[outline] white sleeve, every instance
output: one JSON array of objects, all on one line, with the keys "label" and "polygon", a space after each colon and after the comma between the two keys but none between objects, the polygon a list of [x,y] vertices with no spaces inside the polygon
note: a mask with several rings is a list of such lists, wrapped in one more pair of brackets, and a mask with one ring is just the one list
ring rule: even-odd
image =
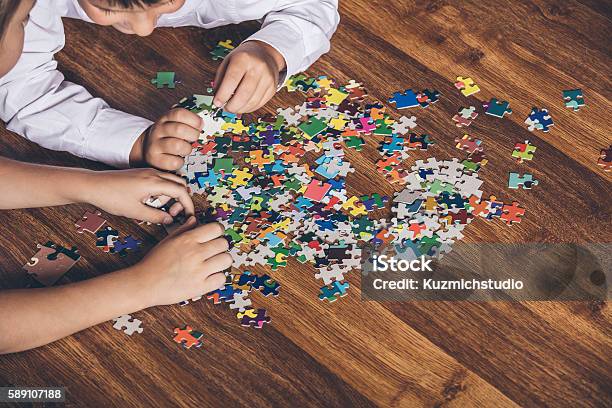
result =
[{"label": "white sleeve", "polygon": [[148,120],[124,113],[111,108],[101,98],[94,98],[85,88],[64,80],[64,76],[57,70],[57,63],[53,58],[54,54],[64,47],[64,34],[61,16],[53,9],[40,3],[33,9],[27,27],[23,54],[15,67],[5,76],[0,79],[0,119],[7,123],[7,128],[46,148],[67,151],[78,156],[103,162],[116,167],[129,167],[129,155],[133,144],[140,134],[152,123]]},{"label": "white sleeve", "polygon": [[[189,22],[202,27],[208,28],[220,25],[240,22],[250,20],[263,20],[262,28],[245,41],[258,40],[266,43],[273,47],[283,55],[287,66],[287,76],[304,70],[330,49],[330,40],[339,23],[338,0],[228,0],[223,2],[200,1],[200,6],[196,8],[196,18],[183,20],[182,24]],[[167,23],[171,23],[170,18]]]},{"label": "white sleeve", "polygon": [[[282,54],[288,67],[286,77],[305,70],[330,49],[330,40],[339,23],[338,0],[302,0],[296,1],[282,0],[277,2],[273,10],[267,13],[264,18],[261,29],[246,40],[258,40],[269,44]],[[284,83],[285,78],[280,82]]]}]

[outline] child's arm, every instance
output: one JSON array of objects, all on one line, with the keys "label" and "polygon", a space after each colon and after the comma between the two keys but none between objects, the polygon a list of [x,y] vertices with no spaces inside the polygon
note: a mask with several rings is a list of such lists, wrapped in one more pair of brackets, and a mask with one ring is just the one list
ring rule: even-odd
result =
[{"label": "child's arm", "polygon": [[220,106],[226,104],[226,110],[239,113],[256,110],[268,101],[289,76],[306,69],[330,48],[330,40],[339,23],[338,0],[285,0],[261,2],[235,0],[226,2],[220,8],[210,7],[209,2],[201,10],[198,22],[209,20],[219,16],[210,16],[211,8],[233,23],[246,20],[263,19],[262,28],[230,53],[217,72],[215,105]]},{"label": "child's arm", "polygon": [[[94,171],[82,169],[56,167],[23,163],[0,157],[0,193],[0,209],[28,208],[59,205],[73,203],[89,203],[112,214],[121,215],[141,220],[157,223],[171,223],[174,216],[184,209],[188,216],[194,213],[193,203],[186,189],[185,181],[178,176],[151,169],[138,169],[118,171]],[[180,203],[171,208],[170,214],[143,204],[149,198],[159,196],[176,199]]]},{"label": "child's arm", "polygon": [[229,242],[220,236],[225,232],[220,224],[214,223],[195,228],[195,217],[191,217],[176,234],[165,239],[138,264],[129,268],[81,282],[51,288],[11,290],[0,293],[0,354],[15,352],[37,347],[59,339],[86,328],[119,316],[157,305],[172,304],[204,294],[221,287],[226,279],[222,271],[231,266],[232,258],[227,251]]},{"label": "child's arm", "polygon": [[151,121],[113,109],[102,99],[93,97],[84,87],[64,80],[64,76],[58,70],[54,55],[62,49],[65,40],[62,18],[58,10],[63,10],[62,2],[38,1],[30,14],[30,19],[25,29],[25,40],[23,53],[16,66],[5,76],[0,78],[0,120],[6,122],[7,128],[46,148],[67,151],[77,156],[103,162],[115,167],[124,168],[129,167],[129,155],[135,140],[151,125]]}]

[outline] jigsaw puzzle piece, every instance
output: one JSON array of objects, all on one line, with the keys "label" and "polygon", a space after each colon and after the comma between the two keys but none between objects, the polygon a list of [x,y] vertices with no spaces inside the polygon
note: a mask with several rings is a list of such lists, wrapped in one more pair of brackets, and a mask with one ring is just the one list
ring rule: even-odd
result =
[{"label": "jigsaw puzzle piece", "polygon": [[134,251],[138,250],[139,246],[142,245],[142,241],[137,240],[130,236],[126,236],[123,241],[116,239],[113,246],[110,250],[111,253],[117,253],[123,257],[127,256],[128,251]]},{"label": "jigsaw puzzle piece", "polygon": [[101,212],[97,211],[92,213],[88,211],[84,213],[80,220],[78,220],[75,224],[78,233],[82,233],[86,231],[94,234],[106,223],[105,219],[101,217]]},{"label": "jigsaw puzzle piece", "polygon": [[71,256],[68,256],[66,253],[58,252],[58,248],[64,248],[49,241],[43,245],[37,244],[38,252],[32,257],[30,261],[23,266],[24,270],[41,284],[45,286],[52,286],[81,258],[76,249],[71,250]]},{"label": "jigsaw puzzle piece", "polygon": [[175,72],[157,72],[156,77],[157,78],[151,79],[151,83],[155,85],[158,90],[165,87],[172,89],[174,89],[178,82],[175,78]]},{"label": "jigsaw puzzle piece", "polygon": [[184,329],[176,328],[174,330],[175,335],[173,339],[176,342],[182,345],[184,348],[189,349],[194,346],[198,348],[202,346],[202,341],[200,340],[203,336],[203,333],[194,331],[191,327],[187,325]]},{"label": "jigsaw puzzle piece", "polygon": [[601,150],[599,158],[597,162],[597,165],[603,168],[604,171],[609,172],[612,167],[612,145],[606,149]]},{"label": "jigsaw puzzle piece", "polygon": [[463,95],[467,97],[472,95],[480,91],[480,88],[476,85],[475,85],[471,77],[465,78],[460,76],[456,78],[455,87],[460,90]]},{"label": "jigsaw puzzle piece", "polygon": [[509,107],[509,102],[505,101],[499,101],[495,98],[492,98],[489,102],[482,105],[485,109],[485,114],[493,116],[500,118],[503,118],[505,114],[511,114],[512,110]]},{"label": "jigsaw puzzle piece", "polygon": [[140,327],[142,321],[134,318],[130,315],[126,314],[112,320],[116,323],[112,326],[117,330],[123,330],[123,332],[130,336],[136,332],[138,333],[142,333],[144,328]]},{"label": "jigsaw puzzle piece", "polygon": [[397,109],[401,109],[410,108],[414,107],[419,106],[419,102],[417,99],[417,95],[412,89],[408,89],[403,92],[395,92],[392,97],[388,99],[388,103],[394,103]]},{"label": "jigsaw puzzle piece", "polygon": [[563,99],[566,107],[571,108],[575,111],[578,111],[581,107],[585,106],[584,98],[583,93],[581,89],[575,89],[571,90],[563,90]]}]

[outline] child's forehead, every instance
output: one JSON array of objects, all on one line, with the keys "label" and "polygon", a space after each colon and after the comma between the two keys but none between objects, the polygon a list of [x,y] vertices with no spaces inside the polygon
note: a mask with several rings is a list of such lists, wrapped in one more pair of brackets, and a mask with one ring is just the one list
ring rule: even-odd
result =
[{"label": "child's forehead", "polygon": [[94,6],[98,8],[112,10],[117,10],[144,9],[157,6],[168,2],[165,0],[81,0]]}]

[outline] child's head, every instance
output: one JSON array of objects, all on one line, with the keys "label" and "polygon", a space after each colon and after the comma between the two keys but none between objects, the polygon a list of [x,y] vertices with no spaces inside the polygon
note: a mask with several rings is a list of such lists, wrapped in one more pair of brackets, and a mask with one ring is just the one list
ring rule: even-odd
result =
[{"label": "child's head", "polygon": [[108,26],[109,25],[122,32],[128,34],[135,34],[141,36],[147,36],[151,34],[155,27],[158,19],[161,15],[175,12],[183,6],[186,0],[78,0],[80,5],[87,14],[96,24]]},{"label": "child's head", "polygon": [[36,0],[0,0],[0,78],[12,69],[17,62],[23,50],[24,34],[24,28],[28,20],[29,14]]}]

